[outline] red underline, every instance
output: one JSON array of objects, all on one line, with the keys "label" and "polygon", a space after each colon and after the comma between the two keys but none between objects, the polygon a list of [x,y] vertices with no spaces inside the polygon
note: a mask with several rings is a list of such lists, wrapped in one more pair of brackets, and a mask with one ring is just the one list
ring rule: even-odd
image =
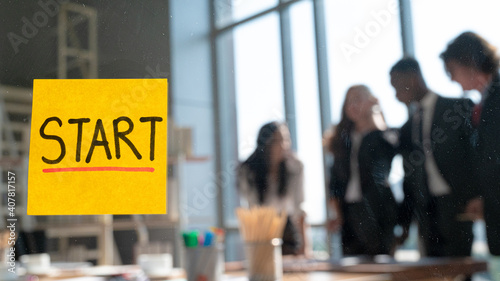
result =
[{"label": "red underline", "polygon": [[64,172],[76,172],[97,171],[113,171],[134,172],[154,172],[154,168],[150,167],[69,167],[67,168],[55,168],[43,169],[44,174],[45,173]]}]

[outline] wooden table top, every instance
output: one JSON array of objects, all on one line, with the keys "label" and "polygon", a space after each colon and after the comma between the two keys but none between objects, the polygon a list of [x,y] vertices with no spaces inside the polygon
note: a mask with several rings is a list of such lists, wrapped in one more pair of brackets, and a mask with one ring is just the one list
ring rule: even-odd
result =
[{"label": "wooden table top", "polygon": [[[424,258],[416,262],[402,262],[388,261],[384,263],[378,263],[352,259],[347,258],[337,263],[301,259],[297,260],[284,260],[283,269],[286,274],[317,272],[363,274],[371,276],[382,276],[388,280],[400,281],[413,280],[446,280],[461,275],[471,275],[475,273],[487,271],[487,261],[470,258]],[[233,263],[229,265],[228,271],[235,270],[243,270],[242,264]]]},{"label": "wooden table top", "polygon": [[[284,259],[283,267],[284,271],[284,276],[283,281],[306,281],[310,280],[319,281],[342,280],[359,281],[363,280],[370,281],[374,281],[391,280],[395,281],[418,280],[451,280],[455,277],[462,274],[469,275],[487,270],[487,261],[477,260],[470,258],[458,258],[454,259],[448,258],[430,259],[426,258],[416,262],[395,262],[377,263],[362,261],[355,262],[346,259],[339,263],[301,259]],[[102,274],[88,274],[65,272],[67,273],[57,275],[39,276],[39,281],[85,280],[94,281],[103,280],[106,270],[115,274],[140,271],[138,265],[120,266],[96,267],[86,273],[94,272],[102,272]],[[226,263],[226,271],[224,280],[235,281],[244,281],[248,279],[242,262],[235,262],[231,263]],[[175,276],[153,279],[151,280],[157,280],[180,279],[184,278],[183,272],[178,270]],[[77,278],[87,277],[89,279],[77,279]]]}]

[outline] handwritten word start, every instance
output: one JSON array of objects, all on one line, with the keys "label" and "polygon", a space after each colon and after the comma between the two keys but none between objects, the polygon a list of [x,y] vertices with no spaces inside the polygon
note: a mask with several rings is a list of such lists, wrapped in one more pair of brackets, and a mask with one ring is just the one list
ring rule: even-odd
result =
[{"label": "handwritten word start", "polygon": [[[142,159],[141,153],[127,136],[134,130],[134,122],[128,117],[122,116],[112,120],[114,141],[115,147],[115,155],[116,159],[121,159],[120,141],[126,144],[132,151],[137,159]],[[52,159],[42,156],[42,160],[48,164],[58,164],[63,160],[66,154],[66,145],[62,137],[52,134],[45,133],[46,128],[55,122],[60,127],[64,126],[62,120],[57,117],[48,117],[41,126],[39,131],[41,138],[56,141],[60,144],[60,154],[56,159]],[[112,159],[111,153],[105,130],[101,119],[97,119],[94,126],[94,131],[91,143],[85,159],[86,164],[91,161],[94,150],[97,146],[102,146],[106,154],[108,160]],[[76,157],[76,162],[80,162],[82,146],[84,124],[91,122],[90,118],[76,118],[74,119],[68,119],[68,125],[77,126]],[[148,117],[140,117],[139,120],[142,123],[150,123],[150,142],[149,158],[152,162],[155,157],[155,143],[156,123],[164,121],[162,117],[154,116]],[[119,130],[119,124],[122,123],[128,125],[127,130]]]}]

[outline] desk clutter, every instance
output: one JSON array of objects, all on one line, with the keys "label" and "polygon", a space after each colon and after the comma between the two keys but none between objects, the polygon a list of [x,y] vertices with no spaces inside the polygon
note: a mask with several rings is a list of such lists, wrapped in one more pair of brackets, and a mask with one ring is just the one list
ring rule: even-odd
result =
[{"label": "desk clutter", "polygon": [[150,243],[154,249],[143,249],[149,253],[141,252],[138,256],[136,264],[118,266],[114,265],[94,266],[90,263],[51,262],[49,253],[22,255],[15,264],[16,274],[9,272],[7,267],[0,268],[0,281],[27,281],[64,281],[88,280],[97,281],[148,281],[183,280],[192,281],[243,280],[256,281],[279,280],[296,280],[296,278],[332,280],[390,280],[394,281],[413,280],[452,280],[461,275],[470,275],[488,270],[488,261],[469,258],[423,258],[416,262],[399,262],[393,259],[384,258],[348,257],[334,261],[309,259],[302,257],[289,256],[281,257],[281,237],[286,220],[286,216],[268,208],[255,208],[251,209],[237,209],[237,216],[240,221],[240,231],[244,245],[245,261],[225,263],[224,256],[224,230],[215,228],[182,232],[184,244],[184,268],[173,268],[171,248],[161,244]]},{"label": "desk clutter", "polygon": [[[285,256],[282,260],[283,274],[276,277],[272,280],[371,280],[383,281],[430,280],[455,280],[456,276],[467,275],[487,271],[488,261],[469,258],[424,258],[417,262],[399,262],[393,261],[380,262],[351,258],[339,263],[334,263],[327,261]],[[16,264],[16,275],[8,272],[0,274],[0,280],[5,281],[84,281],[139,281],[194,280],[198,281],[205,280],[265,280],[262,275],[250,275],[245,261],[225,263],[219,259],[215,259],[213,255],[205,262],[195,263],[197,268],[203,269],[204,274],[193,275],[188,264],[185,270],[174,267],[168,275],[162,276],[148,275],[140,265],[118,265],[93,266],[89,263],[52,263],[47,267],[46,257],[33,255],[23,260],[31,264]],[[200,246],[192,249],[204,250],[214,248],[218,258],[223,257],[221,248]],[[188,257],[200,260],[202,255],[208,257],[214,253],[209,250],[207,254],[200,253],[198,257]],[[213,271],[214,261],[217,266],[225,267],[225,272],[221,275],[223,267]]]}]

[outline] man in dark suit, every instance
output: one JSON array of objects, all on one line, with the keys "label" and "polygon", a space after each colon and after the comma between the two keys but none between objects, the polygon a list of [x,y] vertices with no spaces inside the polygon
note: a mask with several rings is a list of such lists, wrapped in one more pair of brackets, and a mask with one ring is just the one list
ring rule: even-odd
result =
[{"label": "man in dark suit", "polygon": [[403,157],[405,175],[403,187],[405,195],[400,214],[400,222],[404,227],[408,227],[412,219],[416,219],[418,223],[424,256],[438,257],[445,256],[470,256],[473,240],[472,221],[463,216],[467,202],[477,196],[471,177],[471,161],[466,161],[473,157],[470,141],[472,133],[471,116],[473,105],[469,99],[454,99],[441,97],[428,89],[422,75],[418,62],[411,58],[404,58],[395,64],[390,72],[391,82],[396,91],[396,97],[409,107],[410,114],[409,121],[400,129],[400,152]]},{"label": "man in dark suit", "polygon": [[477,148],[478,156],[478,170],[481,188],[481,194],[484,199],[484,217],[486,224],[487,236],[490,253],[500,257],[500,139],[500,78],[497,72],[492,81],[491,85],[488,88],[488,96],[485,100],[478,127],[478,144]]},{"label": "man in dark suit", "polygon": [[[495,47],[488,43],[484,38],[473,32],[464,32],[452,41],[441,55],[451,79],[459,83],[464,91],[477,90],[482,94],[482,99],[475,107],[473,118],[474,124],[477,128],[477,133],[473,143],[476,149],[477,157],[475,162],[478,176],[475,180],[480,187],[480,192],[484,202],[484,216],[490,253],[494,255],[500,256],[500,129],[500,79],[499,70],[500,58]],[[476,213],[482,206],[469,204],[468,212]]]}]

